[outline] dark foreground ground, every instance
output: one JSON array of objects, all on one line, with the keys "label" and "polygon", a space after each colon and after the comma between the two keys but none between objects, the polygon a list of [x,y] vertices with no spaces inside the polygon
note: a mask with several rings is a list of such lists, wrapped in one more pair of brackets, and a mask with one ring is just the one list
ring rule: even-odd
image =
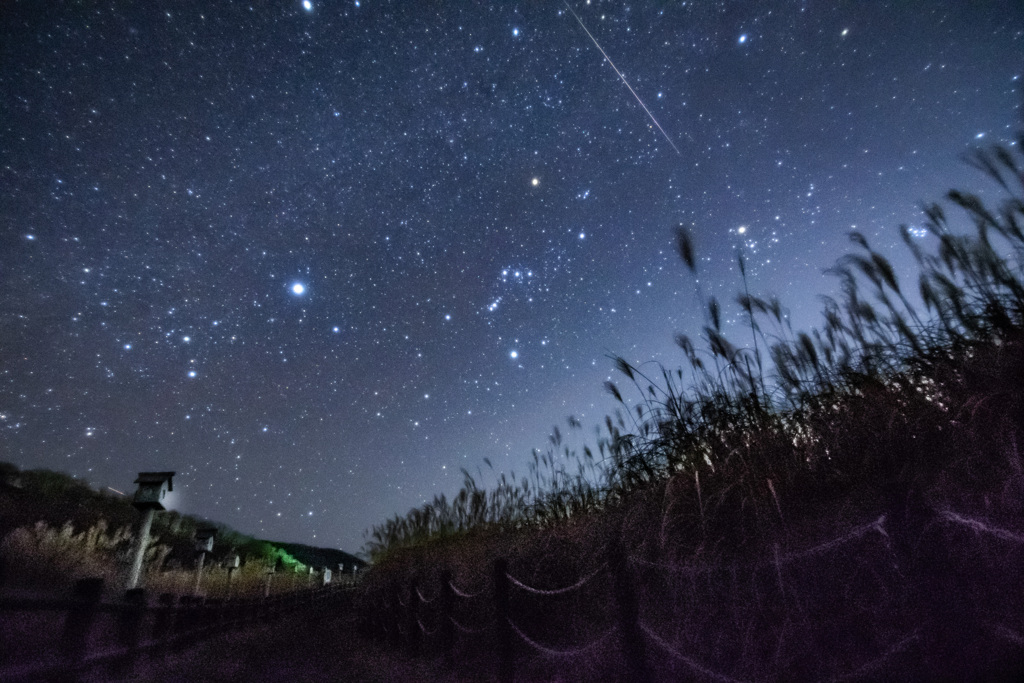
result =
[{"label": "dark foreground ground", "polygon": [[408,659],[378,643],[359,637],[354,616],[347,614],[315,616],[311,621],[308,615],[291,615],[272,625],[260,625],[247,630],[212,638],[184,652],[171,654],[163,658],[141,658],[132,671],[114,676],[109,670],[97,669],[84,677],[83,681],[123,681],[161,683],[192,683],[200,681],[246,682],[365,681],[371,683],[390,681],[461,681],[430,662]]}]

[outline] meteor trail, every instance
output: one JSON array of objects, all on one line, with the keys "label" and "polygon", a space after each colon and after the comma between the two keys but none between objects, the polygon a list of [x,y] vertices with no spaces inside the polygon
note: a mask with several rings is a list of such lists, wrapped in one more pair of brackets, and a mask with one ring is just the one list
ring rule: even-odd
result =
[{"label": "meteor trail", "polygon": [[675,151],[681,156],[681,152],[656,119],[651,112],[625,78],[593,36],[573,9],[568,5],[567,1],[563,0],[566,7],[574,17],[597,48],[608,62],[625,85],[633,95],[655,125]]}]

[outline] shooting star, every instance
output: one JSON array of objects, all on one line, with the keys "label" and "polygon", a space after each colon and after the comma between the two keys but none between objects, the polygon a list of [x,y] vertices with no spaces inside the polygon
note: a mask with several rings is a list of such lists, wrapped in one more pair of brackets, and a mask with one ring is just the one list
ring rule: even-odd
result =
[{"label": "shooting star", "polygon": [[577,21],[588,36],[607,61],[647,114],[650,119],[662,134],[674,150],[681,156],[681,152],[635,91],[630,85],[626,79],[584,24],[581,19],[569,5],[567,1],[564,1],[565,6]]}]

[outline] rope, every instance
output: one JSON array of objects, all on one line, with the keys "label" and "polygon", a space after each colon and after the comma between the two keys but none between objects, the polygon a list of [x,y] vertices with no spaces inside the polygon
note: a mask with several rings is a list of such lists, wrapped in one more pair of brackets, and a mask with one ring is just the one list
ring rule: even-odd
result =
[{"label": "rope", "polygon": [[862,536],[871,531],[877,531],[884,536],[888,536],[884,529],[884,525],[886,521],[886,515],[883,514],[874,521],[855,528],[846,535],[809,548],[784,555],[779,558],[782,562],[788,562],[805,557],[821,554],[832,550],[837,547]]},{"label": "rope", "polygon": [[639,625],[646,635],[668,653],[696,672],[702,674],[707,677],[725,683],[744,683],[739,679],[735,679],[720,673],[715,672],[687,657],[681,654],[655,633],[644,623],[641,621]]},{"label": "rope", "polygon": [[449,586],[452,590],[454,594],[461,598],[470,599],[477,597],[483,593],[482,590],[472,594],[466,593],[460,590],[449,580]]},{"label": "rope", "polygon": [[506,620],[511,627],[519,636],[525,642],[536,649],[550,656],[559,657],[574,657],[583,653],[597,646],[607,639],[611,634],[618,629],[614,626],[610,627],[605,633],[592,642],[579,648],[564,650],[559,650],[548,647],[536,642],[527,636],[524,632],[519,629],[511,619]]},{"label": "rope", "polygon": [[428,604],[432,602],[436,599],[437,595],[430,599],[425,598],[417,586],[416,592],[420,600],[424,603]]},{"label": "rope", "polygon": [[879,657],[865,664],[853,671],[832,679],[834,681],[840,681],[861,678],[876,669],[883,664],[894,655],[903,650],[912,642],[920,636],[920,630],[916,630],[908,636],[897,643]]},{"label": "rope", "polygon": [[672,565],[655,562],[636,557],[629,557],[629,562],[639,565],[681,573],[701,574],[719,571],[728,571],[736,569],[738,565]]},{"label": "rope", "polygon": [[[630,557],[629,561],[635,564],[682,573],[701,574],[734,570],[739,568],[752,569],[770,564],[777,565],[789,563],[803,558],[828,552],[866,534],[871,531],[876,531],[887,539],[888,535],[884,527],[886,520],[886,515],[882,515],[875,520],[866,524],[856,527],[844,536],[838,537],[812,547],[782,555],[778,554],[776,548],[772,562],[759,562],[746,565],[731,564],[711,565],[675,565],[653,562],[636,557]],[[1019,542],[1024,542],[1024,537],[1013,538]],[[1002,532],[1008,534],[1012,532]]]},{"label": "rope", "polygon": [[533,588],[519,581],[506,572],[506,577],[514,584],[522,589],[535,594],[546,595],[557,595],[567,593],[575,590],[581,587],[605,568],[608,563],[603,563],[588,575],[582,578],[576,583],[570,586],[558,589],[554,589],[550,590]]},{"label": "rope", "polygon": [[452,617],[449,617],[450,620],[456,628],[464,633],[471,634],[480,633],[488,629],[489,625],[482,627],[478,629],[472,629],[462,625],[456,620]]},{"label": "rope", "polygon": [[988,627],[994,634],[1019,646],[1024,646],[1024,635],[1021,634],[1003,625],[991,624],[987,624]]},{"label": "rope", "polygon": [[936,512],[943,518],[950,521],[970,528],[976,532],[984,532],[994,536],[1002,540],[1013,542],[1020,544],[1024,544],[1024,535],[998,527],[992,526],[985,523],[980,520],[963,516],[950,510],[942,510]]}]

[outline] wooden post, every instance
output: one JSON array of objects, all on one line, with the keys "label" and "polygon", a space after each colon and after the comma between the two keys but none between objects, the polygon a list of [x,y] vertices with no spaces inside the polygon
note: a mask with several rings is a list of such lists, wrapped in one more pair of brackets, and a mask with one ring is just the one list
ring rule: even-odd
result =
[{"label": "wooden post", "polygon": [[197,562],[196,574],[196,578],[193,593],[194,595],[199,596],[200,594],[202,574],[205,560],[205,552],[200,552]]},{"label": "wooden post", "polygon": [[148,547],[149,536],[156,509],[149,507],[142,510],[143,517],[141,519],[132,562],[130,569],[126,587],[129,590],[136,588],[140,579],[141,575],[146,548]]},{"label": "wooden post", "polygon": [[118,677],[123,677],[129,672],[137,657],[139,644],[141,640],[143,622],[147,601],[144,590],[140,588],[127,590],[125,597],[125,605],[118,617],[118,633],[120,644],[126,648],[125,655],[116,659],[113,666],[113,673]]},{"label": "wooden post", "polygon": [[164,654],[168,651],[174,631],[174,621],[176,613],[174,607],[176,598],[174,594],[168,593],[162,593],[158,599],[159,605],[154,626],[153,638],[160,643],[159,647],[152,650],[153,655]]},{"label": "wooden post", "polygon": [[509,596],[508,563],[503,557],[494,561],[493,580],[494,598],[496,617],[496,632],[498,640],[497,646],[499,658],[498,680],[502,683],[511,683],[514,678],[514,634],[511,627],[509,611]]},{"label": "wooden post", "polygon": [[103,590],[104,582],[102,578],[80,579],[76,582],[73,595],[74,603],[66,617],[61,644],[61,648],[66,669],[76,669],[84,660],[88,653],[89,636],[96,617]]},{"label": "wooden post", "polygon": [[441,638],[441,645],[444,655],[446,664],[450,667],[454,664],[454,653],[455,629],[453,621],[454,615],[454,594],[451,583],[453,576],[451,570],[444,570],[441,575],[440,597],[441,619],[439,626]]},{"label": "wooden post", "polygon": [[186,643],[187,635],[194,625],[194,610],[192,603],[194,599],[192,596],[182,595],[178,599],[174,628],[175,634],[175,640],[173,644],[173,649],[178,652],[182,651],[185,647]]},{"label": "wooden post", "polygon": [[612,575],[618,623],[628,680],[644,681],[652,679],[647,666],[643,636],[639,623],[639,608],[634,584],[628,568],[625,552],[620,540],[616,537],[609,549],[608,565]]}]

